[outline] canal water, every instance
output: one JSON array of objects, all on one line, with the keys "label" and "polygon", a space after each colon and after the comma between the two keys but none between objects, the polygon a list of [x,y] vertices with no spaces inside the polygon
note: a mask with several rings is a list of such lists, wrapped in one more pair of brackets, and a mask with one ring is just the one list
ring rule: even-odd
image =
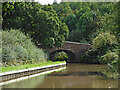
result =
[{"label": "canal water", "polygon": [[105,67],[104,65],[96,64],[68,64],[66,69],[58,72],[54,72],[50,74],[37,76],[37,77],[30,78],[25,80],[19,81],[9,84],[2,86],[2,88],[118,88],[118,80],[115,80],[107,79],[104,77],[100,75],[99,71],[103,69]]}]

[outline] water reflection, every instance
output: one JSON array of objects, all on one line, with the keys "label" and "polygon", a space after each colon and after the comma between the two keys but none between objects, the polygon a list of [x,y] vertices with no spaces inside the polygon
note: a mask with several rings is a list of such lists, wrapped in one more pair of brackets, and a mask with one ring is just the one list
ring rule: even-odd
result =
[{"label": "water reflection", "polygon": [[36,77],[26,80],[25,80],[11,84],[3,86],[3,87],[7,87],[12,88],[12,87],[25,88],[117,88],[118,86],[118,80],[114,80],[106,79],[103,77],[102,77],[100,73],[99,73],[101,69],[102,69],[107,66],[92,64],[68,64],[67,69],[60,72],[55,72],[51,74],[45,75],[43,75]]},{"label": "water reflection", "polygon": [[99,76],[100,74],[100,76],[103,75],[99,72],[83,72],[79,71],[81,72],[78,71],[77,72],[73,72],[65,73],[59,73],[59,74],[57,73],[53,74],[55,73],[52,74],[47,75],[49,76],[82,76],[95,75]]},{"label": "water reflection", "polygon": [[45,75],[41,75],[41,76],[34,77],[26,79],[27,80],[17,81],[16,82],[6,85],[2,86],[2,88],[34,88],[40,84],[42,84],[44,80]]}]

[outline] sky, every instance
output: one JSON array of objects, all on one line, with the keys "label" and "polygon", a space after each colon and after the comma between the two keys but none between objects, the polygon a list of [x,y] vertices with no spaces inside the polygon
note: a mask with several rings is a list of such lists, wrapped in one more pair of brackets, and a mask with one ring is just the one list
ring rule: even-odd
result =
[{"label": "sky", "polygon": [[[53,4],[54,0],[34,0],[37,1],[43,5],[48,4]],[[56,0],[58,4],[59,3],[60,3],[61,0]]]}]

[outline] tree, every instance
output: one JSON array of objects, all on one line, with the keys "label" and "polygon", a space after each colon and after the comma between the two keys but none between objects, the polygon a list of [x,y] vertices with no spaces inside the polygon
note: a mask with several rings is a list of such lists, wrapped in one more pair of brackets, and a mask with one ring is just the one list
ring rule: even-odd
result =
[{"label": "tree", "polygon": [[69,31],[68,28],[65,23],[62,23],[59,19],[56,13],[52,8],[50,5],[46,6],[43,6],[37,3],[33,3],[35,2],[29,3],[18,2],[14,3],[3,3],[3,19],[4,17],[3,24],[3,29],[8,28],[21,28],[21,30],[27,34],[30,34],[33,39],[36,42],[34,43],[39,43],[47,47],[60,47],[68,36]]},{"label": "tree", "polygon": [[[67,3],[62,3],[58,5],[53,5],[54,10],[56,10],[61,21],[66,23],[69,29],[70,33],[68,40],[73,41],[83,42],[84,41],[90,43],[91,43],[93,38],[97,35],[99,31],[103,31],[108,30],[115,33],[116,32],[115,30],[116,26],[115,28],[115,23],[113,23],[113,19],[115,16],[113,13],[113,11],[114,3],[104,3],[96,2],[92,3],[88,2],[65,2]],[[59,8],[62,7],[61,11],[59,11]]]},{"label": "tree", "polygon": [[118,4],[117,2],[115,6],[116,14],[116,21],[115,19],[117,27],[116,33],[117,31],[117,37],[120,44],[120,2],[118,2]]},{"label": "tree", "polygon": [[38,24],[34,26],[38,29],[33,30],[35,31],[35,35],[34,33],[33,35],[35,39],[36,42],[37,40],[39,44],[40,43],[45,46],[54,47],[56,46],[59,47],[63,44],[65,40],[68,36],[69,31],[67,26],[66,24],[61,22],[58,17],[56,13],[52,8],[50,5],[46,6],[45,6],[41,9],[44,9],[39,12],[37,17],[36,18],[37,21],[34,22],[38,22],[40,23],[36,23]]}]

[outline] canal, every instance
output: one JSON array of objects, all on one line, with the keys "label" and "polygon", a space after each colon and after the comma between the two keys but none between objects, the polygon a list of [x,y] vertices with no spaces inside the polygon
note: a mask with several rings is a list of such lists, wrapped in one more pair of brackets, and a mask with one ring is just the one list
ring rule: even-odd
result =
[{"label": "canal", "polygon": [[54,72],[50,74],[42,75],[35,77],[20,81],[19,81],[9,84],[2,86],[2,88],[118,88],[118,80],[106,79],[105,77],[101,76],[102,75],[98,72],[101,70],[105,67],[104,65],[96,64],[68,64],[66,69],[58,72]]}]

